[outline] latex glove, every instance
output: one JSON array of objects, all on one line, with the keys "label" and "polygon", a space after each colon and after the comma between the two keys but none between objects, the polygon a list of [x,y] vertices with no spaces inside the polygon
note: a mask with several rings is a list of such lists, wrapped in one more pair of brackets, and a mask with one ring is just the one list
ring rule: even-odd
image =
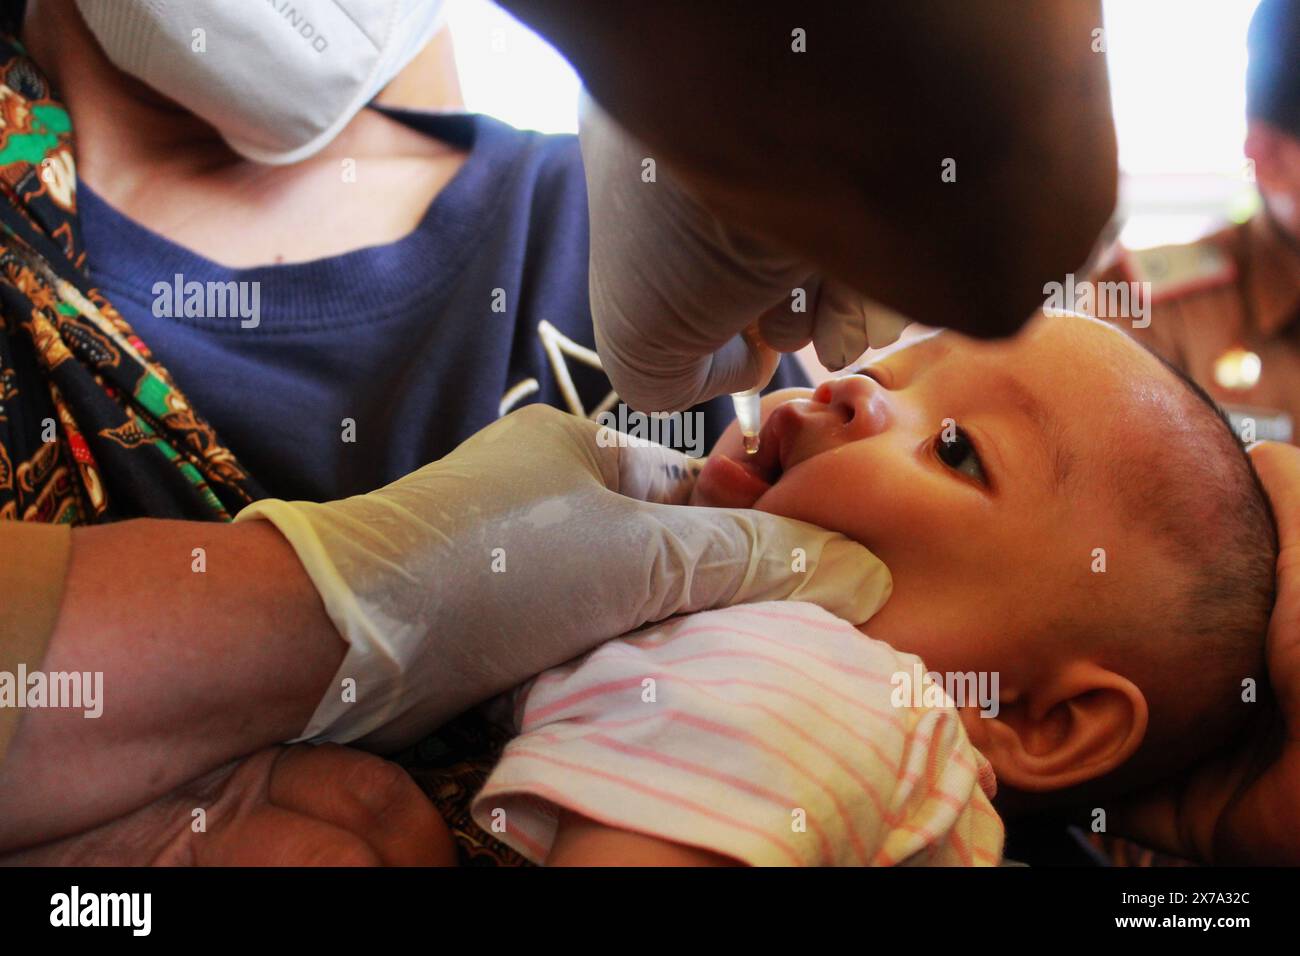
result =
[{"label": "latex glove", "polygon": [[[654,182],[643,181],[643,162],[650,154],[589,99],[584,97],[580,127],[581,146],[587,181],[591,230],[590,293],[597,348],[614,389],[627,404],[643,411],[678,411],[714,397],[762,385],[762,359],[740,334],[755,323],[765,345],[789,353],[813,342],[820,361],[830,370],[843,369],[870,347],[881,347],[895,341],[907,321],[837,281],[817,277],[807,263],[779,248],[727,227],[675,182],[663,164],[656,164]],[[803,311],[796,311],[795,289],[803,289]]]},{"label": "latex glove", "polygon": [[[700,463],[659,445],[620,448],[609,438],[620,433],[536,404],[514,412],[473,436],[446,457],[372,493],[326,504],[264,500],[245,508],[235,520],[270,519],[291,543],[349,648],[337,676],[301,736],[387,748],[409,744],[454,715],[602,642],[673,614],[738,603],[788,598],[811,601],[856,624],[866,621],[887,599],[892,584],[885,566],[859,544],[811,525],[752,511],[684,507],[688,498]],[[356,703],[342,700],[341,681],[356,679]],[[804,549],[807,571],[792,572],[794,548]]]}]

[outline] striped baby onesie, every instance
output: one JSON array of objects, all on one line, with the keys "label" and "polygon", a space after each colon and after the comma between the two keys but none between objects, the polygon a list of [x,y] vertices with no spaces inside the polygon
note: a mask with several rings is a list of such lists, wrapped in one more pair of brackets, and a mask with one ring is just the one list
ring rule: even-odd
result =
[{"label": "striped baby onesie", "polygon": [[472,807],[476,822],[533,861],[543,863],[553,841],[561,807],[612,826],[704,849],[753,865],[996,865],[1000,859],[1004,827],[990,804],[994,788],[991,766],[970,744],[957,712],[951,707],[893,706],[891,677],[912,671],[917,659],[870,638],[816,606],[799,602],[767,602],[679,617],[608,642],[582,657],[544,673],[515,691],[513,714],[516,733]]}]

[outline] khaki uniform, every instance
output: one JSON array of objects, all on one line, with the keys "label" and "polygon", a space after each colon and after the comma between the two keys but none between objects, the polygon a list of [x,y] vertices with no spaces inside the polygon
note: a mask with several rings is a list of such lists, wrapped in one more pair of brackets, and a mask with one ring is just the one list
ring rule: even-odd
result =
[{"label": "khaki uniform", "polygon": [[[1149,326],[1135,329],[1132,321],[1143,322],[1142,308],[1131,299],[1126,314],[1115,314],[1099,290],[1096,314],[1119,325],[1188,373],[1221,405],[1250,408],[1264,415],[1280,412],[1289,415],[1296,431],[1300,431],[1300,248],[1287,242],[1261,214],[1243,224],[1226,228],[1193,243],[1136,251],[1121,250],[1111,263],[1092,277],[1094,282],[1150,282]],[[1215,361],[1233,348],[1244,348],[1262,359],[1258,384],[1246,389],[1224,389],[1215,380]]]},{"label": "khaki uniform", "polygon": [[[64,587],[71,549],[71,529],[67,526],[0,520],[0,671],[16,674],[19,663],[25,663],[29,671],[39,668],[56,621]],[[22,712],[13,708],[0,707],[0,762],[14,734]]]}]

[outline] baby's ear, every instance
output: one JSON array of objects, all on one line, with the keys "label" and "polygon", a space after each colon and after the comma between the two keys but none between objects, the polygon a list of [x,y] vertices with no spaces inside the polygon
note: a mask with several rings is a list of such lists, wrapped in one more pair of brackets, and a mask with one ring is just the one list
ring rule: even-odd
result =
[{"label": "baby's ear", "polygon": [[1149,716],[1143,691],[1125,677],[1089,661],[1077,660],[1063,665],[1050,679],[1027,685],[1001,702],[997,717],[973,716],[964,721],[973,744],[989,759],[1000,783],[1024,792],[1044,792],[1064,789],[1106,776],[1124,764],[1138,748],[1146,734]]}]

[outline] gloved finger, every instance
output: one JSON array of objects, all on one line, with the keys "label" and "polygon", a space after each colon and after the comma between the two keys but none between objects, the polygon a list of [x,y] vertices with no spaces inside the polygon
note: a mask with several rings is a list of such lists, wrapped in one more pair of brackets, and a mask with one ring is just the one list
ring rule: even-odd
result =
[{"label": "gloved finger", "polygon": [[909,320],[877,303],[868,301],[866,323],[868,346],[873,349],[879,349],[891,345],[897,341],[906,327],[911,324]]},{"label": "gloved finger", "polygon": [[[528,469],[529,482],[539,495],[564,493],[574,490],[574,480],[588,480],[613,488],[619,480],[617,432],[598,422],[571,414],[537,402],[515,410],[467,438],[451,456],[399,479],[384,490],[393,491],[411,485],[419,495],[427,481],[454,475],[480,485],[488,476],[508,476],[524,466]],[[460,474],[453,465],[457,461],[473,461],[477,465]]]},{"label": "gloved finger", "polygon": [[819,292],[820,281],[817,276],[811,276],[796,290],[792,290],[792,294],[783,298],[760,316],[758,321],[759,331],[764,342],[772,348],[783,353],[795,352],[812,341],[816,304]]},{"label": "gloved finger", "polygon": [[788,599],[809,601],[854,624],[864,623],[881,608],[893,588],[887,567],[867,549],[845,537],[809,524],[756,511],[640,504],[640,520],[644,525],[645,553],[642,559],[648,590],[633,627],[676,614],[741,603]]},{"label": "gloved finger", "polygon": [[[485,469],[505,474],[527,461],[530,482],[537,491],[558,495],[574,494],[587,483],[642,501],[671,504],[686,504],[705,459],[689,457],[681,452],[643,438],[626,435],[613,427],[614,416],[596,421],[576,416],[541,403],[519,408],[466,440],[456,454],[475,457]],[[414,484],[421,478],[418,472],[399,483]]]},{"label": "gloved finger", "polygon": [[779,359],[779,354],[760,354],[746,341],[743,333],[733,337],[721,348],[707,359],[707,372],[702,385],[693,400],[684,407],[702,402],[721,395],[745,391],[765,385],[769,381]]},{"label": "gloved finger", "polygon": [[591,228],[589,289],[596,345],[609,379],[623,401],[643,412],[681,410],[722,394],[750,389],[760,373],[743,341],[736,337],[808,272],[795,255],[762,239],[724,225],[660,164],[651,176],[646,164],[655,159],[653,151],[631,137],[589,100],[582,108],[580,138],[587,184]]},{"label": "gloved finger", "polygon": [[770,383],[776,372],[781,360],[782,353],[769,346],[761,337],[757,321],[742,333],[742,337],[750,351],[758,367],[758,377],[750,383],[749,391],[765,389]]},{"label": "gloved finger", "polygon": [[831,281],[827,281],[822,285],[814,321],[813,341],[818,358],[829,371],[840,371],[857,359],[868,347],[864,304],[861,295]]},{"label": "gloved finger", "polygon": [[824,279],[820,288],[814,320],[813,340],[819,360],[831,371],[840,371],[856,360],[869,348],[881,348],[896,341],[907,322],[904,318],[871,302],[849,286],[832,279]]},{"label": "gloved finger", "polygon": [[[675,464],[694,471],[700,466],[662,446],[622,447],[592,440],[600,464],[596,473],[619,476],[617,486],[607,480],[606,487],[621,494],[605,526],[629,528],[632,540],[643,542],[636,579],[645,581],[644,599],[633,615],[620,623],[626,630],[679,613],[743,603],[785,599],[810,601],[855,624],[864,622],[882,606],[893,586],[887,567],[867,549],[845,537],[810,524],[753,510],[706,508],[656,502],[672,500],[689,489],[671,474]],[[550,409],[535,415],[579,437],[598,425]],[[646,503],[630,501],[629,497],[641,497]]]},{"label": "gloved finger", "polygon": [[684,505],[688,503],[697,478],[705,460],[701,458],[692,458],[678,451],[653,442],[626,443],[618,449],[618,465],[619,481],[616,490],[623,495],[643,501],[667,504]]},{"label": "gloved finger", "polygon": [[[631,408],[641,412],[680,411],[706,400],[705,395],[711,375],[743,377],[744,364],[750,360],[743,342],[738,335],[724,346],[728,351],[719,370],[712,369],[716,356],[708,354],[670,353],[654,337],[654,329],[635,327],[621,317],[619,304],[601,292],[601,278],[593,274],[591,281],[593,310],[599,309],[607,321],[593,325],[595,341],[604,371],[620,399]],[[617,334],[610,333],[617,326]]]}]

